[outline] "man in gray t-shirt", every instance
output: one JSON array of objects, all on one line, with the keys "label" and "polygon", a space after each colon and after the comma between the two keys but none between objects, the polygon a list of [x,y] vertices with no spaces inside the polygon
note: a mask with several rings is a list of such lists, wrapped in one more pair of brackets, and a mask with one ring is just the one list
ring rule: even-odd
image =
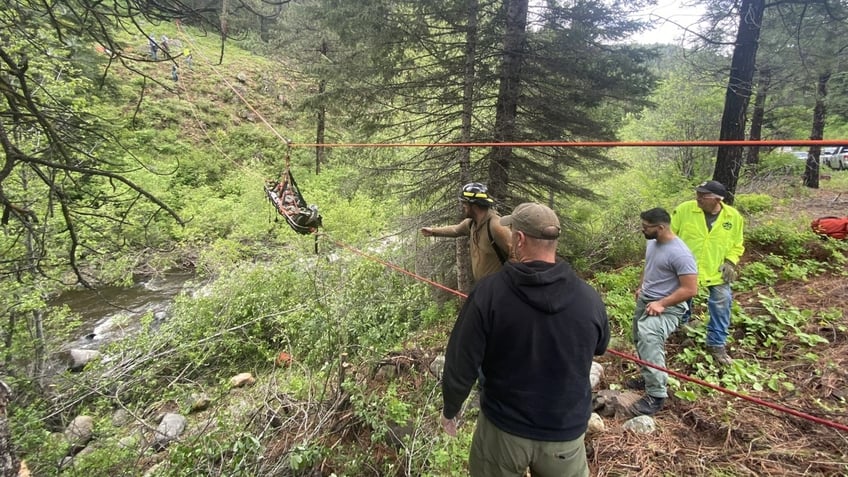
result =
[{"label": "man in gray t-shirt", "polygon": [[[641,212],[642,231],[647,241],[645,264],[641,284],[636,293],[636,306],[632,327],[632,335],[640,360],[665,368],[665,341],[678,325],[679,319],[687,309],[687,301],[697,294],[697,266],[693,255],[684,242],[671,231],[669,213],[661,207]],[[642,366],[640,379],[632,380],[627,383],[628,387],[645,389],[646,395],[633,405],[634,414],[653,415],[661,409],[667,394],[667,373],[648,366]]]}]

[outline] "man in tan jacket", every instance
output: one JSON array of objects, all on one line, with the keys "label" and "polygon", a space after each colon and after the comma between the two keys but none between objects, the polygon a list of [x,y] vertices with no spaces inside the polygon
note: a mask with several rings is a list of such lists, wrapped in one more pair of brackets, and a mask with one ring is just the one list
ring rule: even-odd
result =
[{"label": "man in tan jacket", "polygon": [[487,194],[487,188],[483,183],[468,183],[463,187],[460,196],[460,200],[463,206],[465,219],[457,225],[444,227],[422,227],[421,232],[424,236],[449,237],[471,236],[470,244],[472,272],[475,283],[484,277],[501,269],[502,264],[509,258],[510,242],[510,231],[500,224],[500,219],[496,211],[492,207],[495,201]]}]

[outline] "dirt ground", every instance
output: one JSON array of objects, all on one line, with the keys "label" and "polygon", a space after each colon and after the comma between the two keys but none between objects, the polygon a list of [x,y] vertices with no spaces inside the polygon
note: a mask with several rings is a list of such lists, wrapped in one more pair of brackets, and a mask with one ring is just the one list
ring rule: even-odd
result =
[{"label": "dirt ground", "polygon": [[[638,435],[621,428],[627,417],[607,419],[605,433],[587,439],[592,475],[603,476],[843,476],[848,475],[848,432],[725,394],[713,393],[692,403],[672,397],[667,400],[665,409],[655,416],[659,431],[650,435]],[[814,277],[804,282],[779,282],[772,287],[775,294],[799,310],[810,310],[810,319],[806,330],[826,337],[830,343],[814,347],[818,360],[803,357],[811,349],[801,345],[795,336],[787,336],[780,352],[766,358],[759,357],[751,350],[731,348],[735,359],[758,360],[760,365],[775,373],[783,372],[794,385],[795,390],[776,392],[739,389],[744,393],[774,404],[848,427],[848,276],[838,271]],[[784,189],[757,190],[780,198],[780,204],[769,215],[794,218],[803,223],[824,215],[848,215],[848,191]],[[607,370],[603,385],[620,384],[637,372],[636,366],[608,354],[600,360]],[[766,286],[759,290],[738,293],[735,298],[749,316],[766,316],[757,298],[758,293],[770,293]],[[688,374],[694,371],[674,359],[684,346],[671,341],[667,348],[669,368]],[[827,325],[816,317],[827,310],[842,310],[841,320]],[[769,251],[749,248],[743,261],[755,261]],[[818,255],[813,243],[811,257]]]}]

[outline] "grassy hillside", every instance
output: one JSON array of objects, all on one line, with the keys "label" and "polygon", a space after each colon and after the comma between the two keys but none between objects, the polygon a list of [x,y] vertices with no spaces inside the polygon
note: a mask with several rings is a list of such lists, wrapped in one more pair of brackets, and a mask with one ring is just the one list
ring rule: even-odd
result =
[{"label": "grassy hillside", "polygon": [[[176,210],[185,222],[184,227],[168,217],[157,215],[132,242],[138,248],[150,247],[151,253],[140,256],[138,263],[115,262],[114,257],[104,257],[104,265],[122,267],[109,275],[128,274],[143,269],[161,271],[172,266],[196,266],[201,272],[213,274],[241,260],[266,253],[269,247],[290,246],[309,251],[312,240],[292,235],[279,221],[262,189],[267,180],[277,179],[288,162],[307,201],[318,204],[328,229],[342,238],[360,238],[388,228],[384,211],[392,207],[392,199],[383,199],[384,209],[374,209],[370,196],[355,186],[359,176],[356,155],[330,154],[322,175],[315,175],[313,148],[289,148],[288,143],[314,143],[314,113],[297,108],[310,85],[299,80],[282,59],[267,59],[240,49],[237,43],[227,43],[222,59],[219,39],[203,36],[192,30],[160,25],[155,34],[169,36],[173,60],[137,64],[138,71],[114,69],[107,78],[107,85],[115,94],[104,114],[122,126],[121,140],[128,152],[147,165],[129,176]],[[125,37],[127,48],[146,55],[147,43],[142,36]],[[188,47],[193,60],[189,67],[182,52]],[[154,249],[170,249],[177,244],[172,253],[157,253]],[[176,66],[178,79],[174,82],[171,72]],[[149,207],[141,212],[152,213]]]}]

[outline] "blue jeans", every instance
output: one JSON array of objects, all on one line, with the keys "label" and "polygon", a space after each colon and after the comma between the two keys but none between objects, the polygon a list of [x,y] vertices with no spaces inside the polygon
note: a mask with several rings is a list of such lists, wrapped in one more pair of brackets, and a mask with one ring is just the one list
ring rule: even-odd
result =
[{"label": "blue jeans", "polygon": [[[729,332],[729,328],[731,320],[732,294],[731,285],[725,283],[707,287],[709,291],[708,303],[708,309],[710,318],[707,327],[706,346],[724,346]],[[679,321],[681,325],[688,323],[691,316],[692,300],[688,300],[689,308]]]},{"label": "blue jeans", "polygon": [[732,295],[731,286],[725,283],[709,287],[708,309],[710,318],[707,328],[706,346],[724,346],[728,335],[731,318]]}]

